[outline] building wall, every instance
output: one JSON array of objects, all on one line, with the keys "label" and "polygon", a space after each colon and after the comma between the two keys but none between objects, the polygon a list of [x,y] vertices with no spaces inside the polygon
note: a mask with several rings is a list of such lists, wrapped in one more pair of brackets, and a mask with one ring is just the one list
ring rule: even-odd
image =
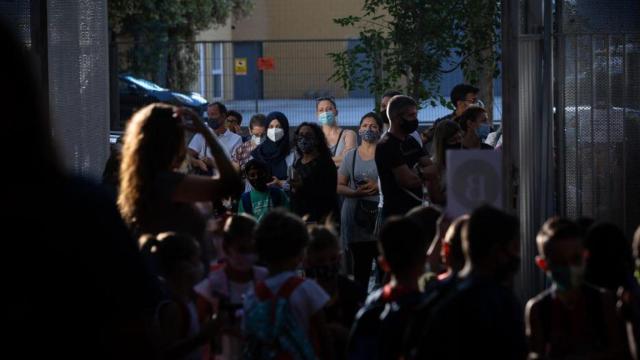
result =
[{"label": "building wall", "polygon": [[[326,0],[322,2],[307,0],[256,0],[251,15],[237,21],[230,21],[224,26],[213,27],[199,34],[196,40],[210,42],[263,41],[263,56],[275,58],[275,69],[263,72],[263,87],[264,98],[307,98],[328,95],[339,97],[348,95],[339,84],[328,80],[334,68],[328,53],[342,51],[347,48],[347,39],[357,38],[359,32],[353,28],[344,28],[333,22],[334,18],[362,14],[363,0]],[[224,99],[233,99],[234,89],[233,79],[234,65],[233,45],[224,44]],[[212,94],[211,55],[208,49],[206,58],[205,75],[207,94]],[[316,41],[325,39],[338,39],[346,41]],[[294,42],[281,40],[308,40],[308,42]],[[193,88],[200,89],[200,78]],[[248,66],[257,66],[251,62]]]}]

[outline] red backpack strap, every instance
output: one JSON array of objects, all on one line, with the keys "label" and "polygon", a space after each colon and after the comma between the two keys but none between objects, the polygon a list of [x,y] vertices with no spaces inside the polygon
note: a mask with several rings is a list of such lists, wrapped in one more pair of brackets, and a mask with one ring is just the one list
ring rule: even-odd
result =
[{"label": "red backpack strap", "polygon": [[272,292],[268,287],[264,281],[261,281],[257,282],[254,288],[255,293],[258,299],[262,300],[263,301],[273,298],[274,296]]},{"label": "red backpack strap", "polygon": [[276,296],[281,297],[286,299],[290,297],[290,296],[297,287],[304,282],[304,279],[298,276],[291,276],[280,288]]}]

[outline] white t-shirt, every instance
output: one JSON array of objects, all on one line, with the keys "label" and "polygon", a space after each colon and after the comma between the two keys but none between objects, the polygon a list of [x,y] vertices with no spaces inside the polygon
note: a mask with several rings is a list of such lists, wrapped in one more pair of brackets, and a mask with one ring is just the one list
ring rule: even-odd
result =
[{"label": "white t-shirt", "polygon": [[[293,292],[289,298],[289,301],[293,315],[303,330],[308,334],[310,329],[310,318],[327,304],[330,298],[326,292],[313,280],[305,279]],[[298,276],[294,271],[287,271],[268,278],[265,281],[266,286],[271,290],[273,294],[276,294],[280,287],[292,276]],[[258,301],[253,288],[245,295],[244,308],[245,313]]]},{"label": "white t-shirt", "polygon": [[[228,157],[235,152],[236,148],[242,144],[242,137],[228,130],[227,130],[222,135],[216,135],[227,156]],[[212,157],[211,150],[207,145],[203,135],[197,132],[193,137],[188,146],[191,149],[197,152],[200,157]],[[210,129],[212,132],[214,131]]]}]

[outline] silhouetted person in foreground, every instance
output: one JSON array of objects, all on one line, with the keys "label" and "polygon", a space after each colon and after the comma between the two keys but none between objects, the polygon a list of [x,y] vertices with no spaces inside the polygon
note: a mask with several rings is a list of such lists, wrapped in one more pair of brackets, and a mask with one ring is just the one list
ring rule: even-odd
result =
[{"label": "silhouetted person in foreground", "polygon": [[[140,255],[109,194],[88,181],[66,174],[57,155],[49,122],[49,113],[42,101],[42,92],[38,86],[27,50],[0,24],[0,38],[4,51],[0,76],[6,84],[0,90],[0,96],[5,124],[1,141],[3,152],[14,155],[19,148],[19,156],[8,156],[6,165],[12,175],[6,177],[1,196],[4,208],[2,229],[7,234],[2,264],[3,288],[7,300],[2,325],[10,329],[4,351],[21,357],[40,358],[148,359],[156,356],[147,321],[162,295],[156,282]],[[21,146],[24,135],[29,138],[28,146]]]}]

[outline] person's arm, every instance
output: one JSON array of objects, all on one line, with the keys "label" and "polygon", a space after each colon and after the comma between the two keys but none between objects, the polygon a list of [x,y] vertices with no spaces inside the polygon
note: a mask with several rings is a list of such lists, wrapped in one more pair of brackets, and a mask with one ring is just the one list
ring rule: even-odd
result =
[{"label": "person's arm", "polygon": [[431,201],[436,204],[443,205],[446,201],[446,195],[442,188],[442,183],[441,178],[443,174],[438,169],[435,165],[429,165],[423,172],[424,176],[427,180],[427,188]]},{"label": "person's arm", "polygon": [[190,202],[207,201],[225,198],[229,196],[236,197],[242,193],[243,189],[241,178],[238,172],[226,155],[222,147],[213,134],[206,126],[202,120],[193,111],[181,109],[183,112],[178,114],[187,113],[191,120],[193,129],[203,136],[205,141],[210,149],[218,169],[218,174],[214,178],[203,176],[187,175],[178,185],[175,190],[172,199],[178,202]]},{"label": "person's arm", "polygon": [[[345,144],[343,149],[340,154],[336,154],[332,159],[336,166],[340,166],[344,158],[345,154],[349,151],[353,149],[357,146],[357,138],[354,131],[349,130],[345,130],[344,135],[344,140]],[[336,148],[340,145],[336,144]]]},{"label": "person's arm", "polygon": [[339,174],[338,177],[337,194],[345,196],[351,198],[356,198],[370,196],[375,195],[378,191],[377,187],[377,183],[373,181],[368,181],[366,185],[360,186],[354,190],[348,186],[349,178]]},{"label": "person's arm", "polygon": [[534,298],[527,303],[525,311],[525,330],[530,351],[528,358],[531,359],[542,359],[546,358],[545,350],[546,348],[544,338],[542,323],[540,317],[539,302]]},{"label": "person's arm", "polygon": [[178,304],[172,302],[162,307],[159,313],[160,333],[164,358],[169,359],[180,359],[208,341],[214,338],[218,330],[218,323],[214,320],[210,320],[204,324],[200,332],[194,336],[188,338],[184,338],[181,333],[185,327],[183,316]]},{"label": "person's arm", "polygon": [[393,174],[395,179],[400,186],[407,189],[417,189],[422,187],[423,182],[421,178],[405,164],[392,169]]}]

